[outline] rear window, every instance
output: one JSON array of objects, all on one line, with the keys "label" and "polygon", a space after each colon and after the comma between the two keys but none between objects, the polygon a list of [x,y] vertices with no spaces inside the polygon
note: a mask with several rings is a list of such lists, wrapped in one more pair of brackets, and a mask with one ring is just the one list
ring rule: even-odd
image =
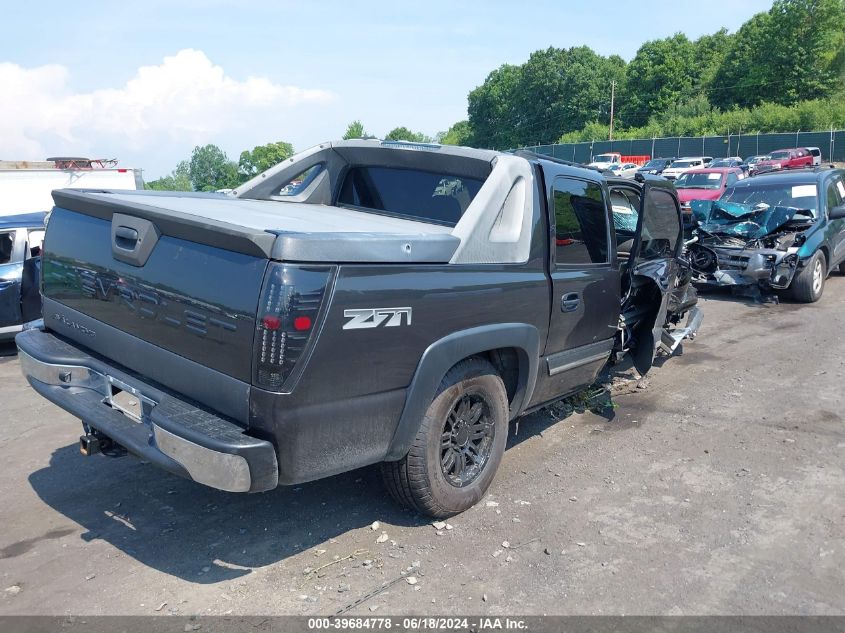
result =
[{"label": "rear window", "polygon": [[455,225],[477,194],[483,184],[483,180],[450,174],[398,168],[367,166],[354,166],[347,171],[338,198],[338,204],[352,206],[390,215],[450,226]]}]

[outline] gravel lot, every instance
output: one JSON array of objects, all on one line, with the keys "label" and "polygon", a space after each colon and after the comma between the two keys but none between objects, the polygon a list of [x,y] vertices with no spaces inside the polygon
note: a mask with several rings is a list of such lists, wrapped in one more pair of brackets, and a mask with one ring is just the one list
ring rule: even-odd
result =
[{"label": "gravel lot", "polygon": [[[4,503],[0,510],[0,614],[325,614],[337,612],[391,580],[399,581],[349,611],[360,614],[845,614],[845,439],[842,378],[845,367],[845,277],[833,275],[819,305],[756,305],[720,294],[703,297],[705,319],[699,338],[649,375],[649,381],[616,396],[613,420],[586,413],[556,422],[549,410],[522,419],[487,499],[439,530],[423,517],[397,509],[383,493],[376,468],[369,468],[306,485],[248,497],[218,492],[166,474],[133,459],[82,458],[77,451],[80,423],[27,388],[11,346],[0,347],[0,438]],[[413,565],[414,585],[399,576]]]}]

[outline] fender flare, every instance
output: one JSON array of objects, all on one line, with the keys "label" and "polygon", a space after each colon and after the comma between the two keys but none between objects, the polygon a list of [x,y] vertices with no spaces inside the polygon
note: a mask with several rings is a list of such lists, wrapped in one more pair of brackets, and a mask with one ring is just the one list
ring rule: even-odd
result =
[{"label": "fender flare", "polygon": [[520,323],[504,323],[476,327],[452,333],[434,342],[424,351],[407,391],[405,404],[398,424],[385,457],[386,461],[399,460],[408,452],[421,424],[426,410],[433,399],[444,375],[458,362],[473,355],[498,348],[516,348],[519,365],[518,385],[510,407],[510,419],[514,419],[527,407],[534,389],[538,373],[540,336],[536,326]]}]

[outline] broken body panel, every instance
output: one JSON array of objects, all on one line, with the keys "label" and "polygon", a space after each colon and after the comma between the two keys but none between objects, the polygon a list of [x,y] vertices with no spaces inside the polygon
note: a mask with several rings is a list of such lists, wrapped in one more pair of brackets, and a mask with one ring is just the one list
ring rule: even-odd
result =
[{"label": "broken body panel", "polygon": [[701,284],[727,286],[766,286],[773,289],[784,289],[789,287],[801,261],[813,252],[809,249],[802,249],[807,239],[806,231],[815,223],[812,210],[783,206],[754,205],[719,201],[694,201],[692,205],[693,213],[698,223],[693,243],[689,245],[690,259],[695,276],[695,282]]}]

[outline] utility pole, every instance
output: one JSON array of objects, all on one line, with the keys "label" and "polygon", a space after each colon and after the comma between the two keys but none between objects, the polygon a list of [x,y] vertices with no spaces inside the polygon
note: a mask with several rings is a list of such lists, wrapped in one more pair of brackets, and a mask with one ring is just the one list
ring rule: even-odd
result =
[{"label": "utility pole", "polygon": [[611,84],[611,96],[610,115],[609,136],[609,140],[612,141],[613,139],[614,109],[615,95],[615,91],[616,81],[612,79]]}]

